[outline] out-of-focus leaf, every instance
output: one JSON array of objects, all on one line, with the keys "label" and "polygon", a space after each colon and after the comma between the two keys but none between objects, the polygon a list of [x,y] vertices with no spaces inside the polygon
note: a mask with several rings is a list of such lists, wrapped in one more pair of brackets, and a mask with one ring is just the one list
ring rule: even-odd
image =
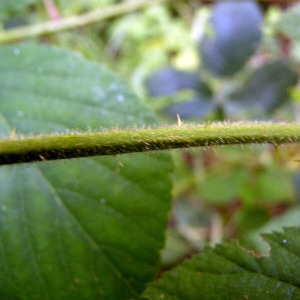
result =
[{"label": "out-of-focus leaf", "polygon": [[285,41],[287,41],[288,45],[287,49],[289,57],[298,63],[299,63],[300,59],[300,32],[299,28],[300,18],[300,5],[299,3],[292,6],[285,11],[283,13],[278,22],[274,26],[274,30],[279,36],[284,37]]},{"label": "out-of-focus leaf", "polygon": [[[155,277],[160,259],[159,252],[163,246],[168,214],[170,207],[171,172],[172,164],[166,153],[152,155],[140,153],[136,155],[123,155],[116,157],[98,157],[6,166],[0,167],[0,291],[11,298],[38,299],[136,299],[144,289],[147,282]],[[78,56],[54,47],[25,45],[21,46],[4,46],[0,48],[0,136],[8,138],[15,127],[16,134],[25,135],[94,130],[116,128],[133,127],[156,123],[156,117],[119,78],[102,66],[85,60]]]},{"label": "out-of-focus leaf", "polygon": [[300,298],[300,228],[287,228],[282,232],[262,235],[269,244],[271,249],[269,254],[265,256],[257,256],[253,252],[245,250],[238,243],[232,242],[228,244],[217,245],[215,249],[207,249],[202,253],[185,262],[173,270],[165,273],[161,279],[149,285],[144,295],[148,299],[182,300],[183,299],[196,300],[200,299],[207,300],[222,299],[226,300],[249,299],[264,300],[283,299],[296,300]]},{"label": "out-of-focus leaf", "polygon": [[245,85],[231,97],[232,99],[250,107],[259,112],[270,112],[289,99],[289,90],[297,83],[298,75],[294,72],[286,61],[276,60],[261,67],[252,73]]},{"label": "out-of-focus leaf", "polygon": [[198,97],[194,100],[188,101],[181,103],[175,104],[164,109],[164,113],[166,113],[166,114],[174,117],[178,115],[183,119],[202,118],[213,111],[215,107],[215,104],[209,99],[203,99],[200,97]]},{"label": "out-of-focus leaf", "polygon": [[294,191],[292,181],[290,175],[281,168],[275,166],[271,167],[271,166],[260,172],[258,172],[257,176],[257,180],[254,192],[256,199],[260,199],[264,203],[268,202],[274,204],[282,201],[287,202],[293,201],[294,197]]},{"label": "out-of-focus leaf", "polygon": [[210,221],[211,217],[208,212],[208,209],[204,207],[203,203],[200,201],[189,201],[186,199],[178,199],[175,204],[174,207],[174,213],[177,223],[178,226],[199,227],[207,227],[210,225]]},{"label": "out-of-focus leaf", "polygon": [[6,22],[5,22],[3,27],[5,28],[3,29],[10,29],[22,26],[24,26],[27,22],[25,18],[21,16],[16,16],[12,18],[11,18]]},{"label": "out-of-focus leaf", "polygon": [[181,198],[176,201],[174,209],[174,217],[176,221],[176,226],[177,230],[189,243],[193,248],[199,251],[203,249],[203,247],[207,245],[207,236],[206,229],[211,226],[211,221],[213,213],[209,211],[202,201],[197,200],[193,200],[185,198]]},{"label": "out-of-focus leaf", "polygon": [[270,233],[273,231],[278,231],[282,229],[280,228],[295,226],[300,227],[300,205],[293,207],[286,212],[282,215],[271,220],[264,225],[259,228],[248,233],[243,240],[243,243],[261,253],[265,253],[269,247],[267,243],[263,241],[260,237],[261,233]]},{"label": "out-of-focus leaf", "polygon": [[[146,88],[149,94],[153,97],[171,95],[185,89],[189,89],[196,90],[200,88],[203,83],[201,83],[200,78],[198,73],[191,73],[177,70],[171,67],[167,67],[156,72],[151,77],[147,79],[146,84]],[[208,87],[205,88],[209,91]]]},{"label": "out-of-focus leaf", "polygon": [[161,257],[163,267],[170,267],[175,264],[177,264],[185,257],[193,251],[192,247],[191,247],[185,239],[181,236],[179,234],[176,230],[169,229],[166,233],[166,240],[165,247],[162,252],[161,254],[162,258]]},{"label": "out-of-focus leaf", "polygon": [[208,30],[210,31],[201,39],[199,48],[202,60],[205,67],[212,73],[217,76],[232,76],[242,68],[258,46],[261,36],[262,13],[257,3],[253,1],[220,1],[214,4]]},{"label": "out-of-focus leaf", "polygon": [[237,212],[234,219],[235,219],[235,223],[239,231],[248,231],[256,229],[260,227],[264,224],[269,220],[269,215],[266,210],[264,210],[258,207],[244,207]]},{"label": "out-of-focus leaf", "polygon": [[1,0],[0,3],[0,22],[6,19],[10,16],[22,10],[31,4],[40,2],[42,0]]},{"label": "out-of-focus leaf", "polygon": [[280,32],[281,33],[286,35],[292,38],[298,42],[300,41],[300,33],[299,29],[300,15],[300,4],[295,4],[297,5],[292,6],[283,13],[278,23],[276,24],[274,29]]},{"label": "out-of-focus leaf", "polygon": [[221,205],[225,204],[229,201],[233,200],[240,195],[242,188],[247,184],[248,178],[248,174],[246,170],[242,169],[236,169],[227,174],[225,174],[218,172],[213,172],[209,174],[204,178],[203,182],[198,182],[198,193],[200,198],[212,204]]},{"label": "out-of-focus leaf", "polygon": [[300,32],[299,28],[300,20],[300,3],[293,5],[285,11],[284,11],[282,15],[277,23],[274,27],[274,31],[284,37],[288,44],[288,51],[289,57],[298,63],[300,62]]}]

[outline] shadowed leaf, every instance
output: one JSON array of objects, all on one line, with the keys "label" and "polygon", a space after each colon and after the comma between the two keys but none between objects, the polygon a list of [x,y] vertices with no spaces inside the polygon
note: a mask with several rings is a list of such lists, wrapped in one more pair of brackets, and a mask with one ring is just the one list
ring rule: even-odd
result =
[{"label": "shadowed leaf", "polygon": [[260,27],[262,22],[262,13],[257,3],[253,1],[220,1],[213,6],[211,19],[209,25],[211,26],[206,34],[200,43],[199,50],[205,67],[216,76],[232,76],[242,68],[253,53],[257,47],[261,37]]}]

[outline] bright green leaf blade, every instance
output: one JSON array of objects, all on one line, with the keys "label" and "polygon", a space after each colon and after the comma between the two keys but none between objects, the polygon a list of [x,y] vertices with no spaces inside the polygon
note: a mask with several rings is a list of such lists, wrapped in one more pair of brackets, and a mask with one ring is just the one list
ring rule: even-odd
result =
[{"label": "bright green leaf blade", "polygon": [[[159,262],[159,252],[163,244],[170,202],[171,181],[169,176],[173,167],[167,154],[141,154],[123,155],[116,157],[102,157],[6,166],[0,167],[0,289],[8,294],[25,299],[121,299],[136,298],[156,275]],[[49,133],[54,131],[77,130],[147,125],[156,122],[154,115],[137,98],[122,81],[101,66],[86,61],[75,55],[59,49],[39,46],[24,46],[17,48],[8,46],[0,49],[0,94],[1,104],[0,127],[2,136],[8,136],[15,127],[18,134]]]},{"label": "bright green leaf blade", "polygon": [[25,134],[61,132],[67,130],[83,130],[119,127],[132,127],[153,124],[155,120],[153,113],[142,104],[124,82],[115,77],[115,75],[99,65],[87,62],[73,54],[71,55],[57,48],[40,47],[32,45],[33,46],[13,47],[9,46],[0,49],[0,74],[1,102],[6,105],[1,104],[2,113],[0,117],[1,127],[6,128],[6,135],[10,136],[12,128],[16,128],[17,132]]},{"label": "bright green leaf blade", "polygon": [[214,249],[207,249],[201,254],[184,263],[172,271],[165,273],[161,280],[150,285],[144,294],[147,299],[170,299],[174,300],[185,299],[189,300],[196,299],[212,300],[217,299],[227,300],[244,299],[255,299],[259,300],[276,299],[300,299],[300,228],[287,228],[281,233],[276,233],[264,235],[271,248],[270,254],[265,256],[256,256],[251,251],[247,251],[234,242],[227,244],[219,245]]}]

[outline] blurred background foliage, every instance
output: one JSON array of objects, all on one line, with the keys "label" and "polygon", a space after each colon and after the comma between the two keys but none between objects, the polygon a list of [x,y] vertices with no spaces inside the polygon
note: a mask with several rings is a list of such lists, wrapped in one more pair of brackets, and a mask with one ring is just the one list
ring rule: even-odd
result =
[{"label": "blurred background foliage", "polygon": [[[163,123],[177,123],[177,115],[185,122],[258,120],[273,121],[299,121],[300,90],[297,84],[300,70],[300,4],[295,1],[211,1],[179,0],[170,1],[86,27],[49,35],[25,42],[52,44],[78,52],[88,59],[100,62],[112,69],[127,81],[146,103],[155,110]],[[201,251],[203,247],[233,238],[239,238],[242,244],[264,252],[268,248],[258,237],[259,232],[292,225],[300,226],[300,198],[299,145],[276,147],[268,146],[235,146],[177,151],[173,152],[175,166],[174,179],[174,204],[170,219],[166,245],[162,255],[164,268],[168,268],[191,254]],[[0,0],[0,19],[3,30],[80,14],[126,1],[102,0],[32,0],[22,1]]]}]

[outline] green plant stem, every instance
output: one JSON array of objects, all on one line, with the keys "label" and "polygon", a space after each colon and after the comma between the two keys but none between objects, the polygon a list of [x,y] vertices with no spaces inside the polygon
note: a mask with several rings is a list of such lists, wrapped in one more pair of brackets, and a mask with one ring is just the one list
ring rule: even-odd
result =
[{"label": "green plant stem", "polygon": [[285,143],[296,143],[300,142],[300,124],[286,123],[241,122],[239,123],[215,123],[195,125],[188,125],[140,129],[116,130],[102,132],[86,133],[70,133],[62,135],[39,136],[23,138],[10,138],[0,140],[0,164],[9,164],[29,162],[45,160],[51,160],[104,155],[113,155],[125,153],[129,153],[192,147],[211,146],[235,144],[261,144],[268,143],[276,146]]},{"label": "green plant stem", "polygon": [[64,31],[89,25],[114,17],[147,7],[148,6],[160,3],[167,1],[168,0],[139,0],[137,1],[127,2],[111,6],[80,15],[66,18],[59,20],[51,21],[35,25],[20,27],[22,28],[13,29],[1,32],[0,33],[0,44],[3,43],[13,42],[22,39],[32,38],[53,33]]}]

